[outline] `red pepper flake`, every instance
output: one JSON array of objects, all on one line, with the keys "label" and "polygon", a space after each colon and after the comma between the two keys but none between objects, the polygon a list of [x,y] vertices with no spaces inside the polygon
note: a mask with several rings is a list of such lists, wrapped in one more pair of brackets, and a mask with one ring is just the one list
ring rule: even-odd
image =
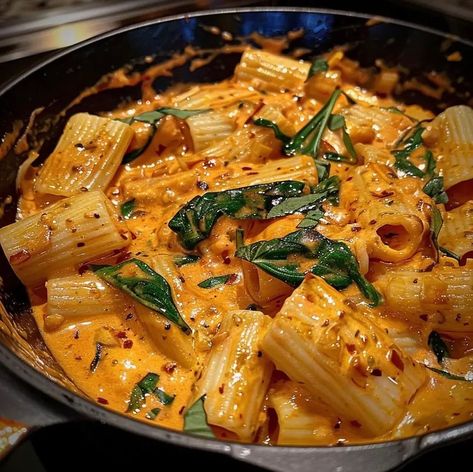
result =
[{"label": "red pepper flake", "polygon": [[102,397],[98,397],[97,400],[97,402],[104,405],[108,405],[109,404],[108,400]]},{"label": "red pepper flake", "polygon": [[353,427],[360,428],[361,428],[362,425],[357,420],[354,420],[350,421],[350,423]]},{"label": "red pepper flake", "polygon": [[235,284],[238,280],[239,279],[238,274],[230,274],[229,278],[228,279],[225,283],[225,285],[231,285]]},{"label": "red pepper flake", "polygon": [[28,250],[25,249],[21,249],[20,251],[10,256],[9,259],[10,264],[15,265],[21,264],[21,263],[25,262],[31,258],[31,255]]},{"label": "red pepper flake", "polygon": [[79,332],[77,329],[74,334],[74,339],[79,339]]},{"label": "red pepper flake", "polygon": [[204,181],[197,181],[197,187],[200,189],[205,191],[209,189],[209,185]]},{"label": "red pepper flake", "polygon": [[342,422],[343,421],[339,418],[338,417],[337,421],[334,426],[334,429],[340,429]]},{"label": "red pepper flake", "polygon": [[178,415],[182,415],[185,409],[185,405],[181,407],[178,413],[180,414]]},{"label": "red pepper flake", "polygon": [[126,320],[129,320],[133,318],[133,314],[132,313],[128,313],[126,316]]},{"label": "red pepper flake", "polygon": [[378,368],[374,368],[371,373],[371,375],[376,376],[382,376],[382,371]]},{"label": "red pepper flake", "polygon": [[133,341],[128,339],[126,340],[125,340],[123,344],[123,348],[128,349],[132,348],[133,344]]},{"label": "red pepper flake", "polygon": [[401,371],[404,371],[404,364],[399,354],[396,350],[392,350],[391,358],[391,362]]},{"label": "red pepper flake", "polygon": [[162,367],[165,372],[169,374],[173,373],[173,372],[177,366],[178,365],[174,362],[167,362],[167,363],[162,366],[164,367]]},{"label": "red pepper flake", "polygon": [[120,339],[124,339],[128,337],[127,336],[126,332],[122,331],[121,331],[116,334],[116,337]]}]

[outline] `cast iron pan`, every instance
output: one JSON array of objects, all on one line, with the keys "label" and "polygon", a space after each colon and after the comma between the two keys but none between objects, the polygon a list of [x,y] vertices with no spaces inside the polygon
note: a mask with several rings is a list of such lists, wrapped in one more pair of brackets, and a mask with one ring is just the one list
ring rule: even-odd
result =
[{"label": "cast iron pan", "polygon": [[[12,129],[12,123],[19,119],[26,123],[32,111],[39,107],[45,107],[35,124],[39,136],[47,137],[42,152],[43,157],[50,152],[60,133],[66,117],[49,125],[51,119],[85,88],[94,84],[101,76],[126,64],[140,65],[139,59],[151,55],[157,63],[190,44],[205,48],[218,48],[224,44],[221,36],[213,34],[205,26],[215,26],[236,36],[247,36],[255,31],[267,36],[283,35],[289,31],[304,28],[305,36],[297,41],[292,46],[309,48],[314,56],[337,45],[350,44],[348,55],[367,67],[373,65],[376,59],[382,58],[387,65],[402,65],[405,74],[426,82],[426,74],[434,70],[445,72],[452,78],[455,91],[444,94],[438,101],[415,92],[405,92],[401,98],[407,102],[419,102],[436,112],[452,104],[471,102],[472,78],[470,68],[473,63],[473,44],[458,38],[448,37],[435,31],[392,20],[370,21],[365,16],[349,13],[290,8],[258,9],[225,10],[171,17],[128,28],[99,37],[63,52],[8,84],[0,93],[0,136]],[[24,289],[10,269],[2,253],[0,261],[0,275],[3,280],[0,297],[5,309],[0,318],[29,343],[30,348],[21,350],[21,342],[12,341],[11,331],[0,329],[0,360],[6,369],[0,369],[0,413],[34,427],[86,417],[128,430],[137,434],[187,447],[227,454],[244,461],[277,471],[312,471],[316,463],[317,471],[382,471],[394,468],[411,458],[435,446],[473,435],[473,422],[406,440],[359,446],[339,447],[267,447],[203,439],[144,424],[101,407],[65,387],[67,380],[40,340],[29,312],[29,302]],[[239,59],[239,54],[221,55],[208,65],[191,74],[186,66],[178,68],[172,78],[158,78],[154,84],[157,91],[164,90],[173,82],[213,82],[229,77]],[[17,170],[24,157],[11,153],[0,161],[0,198],[13,195],[13,202],[6,207],[0,226],[14,221],[16,199],[14,183]],[[101,112],[114,108],[120,101],[138,97],[139,89],[129,87],[105,92],[91,97],[69,110],[69,115],[79,111]],[[463,59],[458,62],[448,62],[445,57],[457,50]]]}]

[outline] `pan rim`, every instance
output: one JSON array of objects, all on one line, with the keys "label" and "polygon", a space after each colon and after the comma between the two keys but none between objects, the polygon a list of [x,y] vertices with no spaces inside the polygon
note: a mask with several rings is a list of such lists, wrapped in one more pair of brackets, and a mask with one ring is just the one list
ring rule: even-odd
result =
[{"label": "pan rim", "polygon": [[[4,367],[10,372],[41,392],[89,418],[92,418],[136,434],[186,447],[192,447],[222,453],[231,453],[234,446],[268,450],[268,446],[259,444],[245,444],[214,439],[205,439],[180,431],[171,430],[162,426],[153,426],[101,406],[89,399],[77,394],[57,383],[28,364],[0,342],[0,358]],[[183,13],[146,21],[107,32],[86,40],[60,51],[9,81],[0,88],[0,98],[24,80],[59,59],[80,49],[120,34],[146,27],[188,18],[209,17],[230,14],[275,12],[324,14],[367,19],[375,18],[381,22],[421,31],[455,41],[473,48],[473,42],[439,30],[410,22],[387,17],[340,10],[297,7],[247,7],[243,8],[225,8]],[[339,448],[331,446],[271,446],[272,450],[295,453],[299,451],[323,451],[332,450],[345,451],[381,449],[389,445],[397,445],[415,443],[416,453],[438,443],[456,440],[473,433],[473,420],[432,432],[401,439],[392,439],[388,441],[350,445]]]}]

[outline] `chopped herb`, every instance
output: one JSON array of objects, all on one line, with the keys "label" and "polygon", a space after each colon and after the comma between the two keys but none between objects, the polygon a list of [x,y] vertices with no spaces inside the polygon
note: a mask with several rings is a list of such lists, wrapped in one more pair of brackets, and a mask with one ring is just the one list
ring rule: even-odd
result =
[{"label": "chopped herb", "polygon": [[175,395],[171,395],[167,393],[163,390],[159,388],[155,388],[157,389],[154,389],[153,393],[163,405],[167,405],[171,404],[174,400],[175,399]]},{"label": "chopped herb", "polygon": [[444,370],[443,370],[428,366],[424,364],[425,367],[430,370],[448,379],[458,381],[463,381],[472,383],[473,381],[473,377],[468,374],[468,378],[467,376],[462,376],[450,373]]},{"label": "chopped herb", "polygon": [[123,203],[120,208],[121,215],[126,219],[129,219],[132,215],[134,211],[135,207],[135,199],[131,199]]},{"label": "chopped herb", "polygon": [[206,279],[198,284],[199,287],[207,289],[226,284],[232,277],[235,274],[226,274],[228,275],[217,276]]},{"label": "chopped herb", "polygon": [[330,170],[331,166],[330,163],[323,160],[315,159],[315,163],[317,171],[319,183],[329,178],[330,174]]},{"label": "chopped herb", "polygon": [[315,75],[319,73],[328,71],[329,67],[329,65],[326,59],[322,58],[318,58],[312,63],[308,73],[308,75],[307,79],[308,79]]},{"label": "chopped herb", "polygon": [[357,104],[356,100],[351,97],[350,95],[343,91],[342,90],[342,95],[346,98],[350,105],[355,105]]},{"label": "chopped herb", "polygon": [[209,192],[195,197],[181,208],[174,216],[169,223],[169,227],[179,236],[181,244],[188,249],[192,249],[201,241],[208,237],[214,225],[220,217],[225,215],[237,219],[266,219],[271,209],[287,198],[301,195],[306,183],[294,181],[282,181],[228,190],[220,192]]},{"label": "chopped herb", "polygon": [[142,407],[145,401],[145,397],[142,390],[137,383],[135,385],[132,390],[127,410],[127,412],[135,412],[139,411]]},{"label": "chopped herb", "polygon": [[418,125],[407,139],[403,140],[400,144],[404,144],[404,148],[392,151],[395,158],[395,167],[405,174],[422,178],[424,176],[424,172],[414,165],[408,159],[412,152],[422,145],[422,133],[426,129]]},{"label": "chopped herb", "polygon": [[[357,164],[357,155],[347,129],[345,119],[343,115],[336,114],[331,116],[328,125],[328,126],[331,131],[336,131],[342,128],[343,141],[347,150],[349,154],[349,157],[344,157],[344,159],[339,159],[352,164]],[[327,158],[325,154],[324,153],[324,157]],[[331,154],[330,152],[326,154]]]},{"label": "chopped herb", "polygon": [[276,123],[266,119],[261,118],[257,118],[253,123],[258,126],[266,127],[272,129],[276,138],[285,143],[289,142],[291,138],[282,132],[279,127]]},{"label": "chopped herb", "polygon": [[434,353],[436,357],[439,364],[442,364],[444,358],[448,358],[450,356],[448,347],[441,337],[439,333],[433,330],[428,337],[428,344]]},{"label": "chopped herb", "polygon": [[323,217],[324,216],[324,212],[318,209],[316,209],[308,212],[305,217],[297,226],[299,228],[308,228],[315,227]]},{"label": "chopped herb", "polygon": [[167,281],[144,262],[138,259],[133,258],[114,266],[91,266],[92,270],[100,277],[115,287],[122,290],[144,305],[162,315],[172,322],[179,326],[186,334],[190,334],[191,330],[182,317],[173,301],[171,289]]},{"label": "chopped herb", "polygon": [[180,255],[173,258],[174,262],[177,267],[181,267],[185,265],[197,262],[200,258],[200,256],[194,255]]},{"label": "chopped herb", "polygon": [[145,417],[150,420],[155,420],[159,413],[160,413],[161,409],[159,408],[154,408],[147,412],[145,416]]},{"label": "chopped herb", "polygon": [[95,372],[102,357],[103,349],[103,344],[102,344],[98,342],[96,344],[96,349],[94,357],[90,364],[89,370],[93,373]]},{"label": "chopped herb", "polygon": [[204,404],[205,396],[201,396],[190,408],[188,408],[184,415],[184,426],[183,430],[184,432],[208,438],[215,438],[215,436],[212,431],[212,430],[208,424]]},{"label": "chopped herb", "polygon": [[152,373],[148,373],[137,385],[139,386],[143,393],[143,394],[152,393],[156,387],[160,377],[158,374]]},{"label": "chopped herb", "polygon": [[448,196],[444,188],[444,180],[442,176],[434,176],[424,185],[423,190],[426,194],[430,196],[435,202],[439,204],[448,202]]},{"label": "chopped herb", "polygon": [[163,117],[167,115],[171,115],[177,118],[184,120],[190,117],[210,111],[210,109],[190,110],[182,110],[174,108],[160,108],[154,111],[145,112],[141,114],[129,118],[121,119],[117,120],[130,124],[136,121],[147,123],[155,126]]},{"label": "chopped herb", "polygon": [[236,249],[240,248],[243,244],[244,238],[244,233],[243,229],[239,228],[236,230],[235,237],[235,241]]},{"label": "chopped herb", "polygon": [[131,162],[141,155],[144,152],[151,142],[156,132],[159,121],[166,115],[171,115],[183,120],[189,117],[209,111],[210,110],[181,110],[173,108],[160,108],[160,109],[143,113],[129,118],[117,119],[119,121],[129,124],[131,124],[136,121],[147,123],[151,125],[149,135],[147,141],[144,146],[133,150],[126,154],[122,160],[122,164],[127,164]]},{"label": "chopped herb", "polygon": [[389,106],[391,107],[380,107],[383,109],[391,113],[398,114],[404,116],[414,122],[415,122],[419,121],[417,120],[411,116],[406,114],[405,112],[398,108],[394,106]]},{"label": "chopped herb", "polygon": [[[321,277],[328,283],[338,289],[342,289],[355,282],[365,297],[371,301],[372,306],[376,306],[383,300],[372,284],[361,275],[356,259],[346,244],[340,241],[335,241],[327,238],[312,228],[302,228],[281,238],[277,238],[267,241],[260,241],[240,248],[236,251],[236,256],[254,264],[262,270],[290,285],[296,287],[301,284],[306,273],[310,272]],[[309,262],[313,259],[315,263],[307,270],[301,272],[299,262]],[[298,260],[293,256],[299,256]]]},{"label": "chopped herb", "polygon": [[454,259],[458,262],[460,262],[462,257],[452,251],[442,246],[439,246],[439,251],[443,253],[445,255]]},{"label": "chopped herb", "polygon": [[295,197],[288,198],[272,208],[268,214],[268,218],[279,217],[290,214],[299,213],[305,213],[309,211],[317,209],[321,210],[321,206],[324,201],[329,201],[338,204],[340,184],[340,180],[338,176],[332,176],[311,189],[311,194]]}]

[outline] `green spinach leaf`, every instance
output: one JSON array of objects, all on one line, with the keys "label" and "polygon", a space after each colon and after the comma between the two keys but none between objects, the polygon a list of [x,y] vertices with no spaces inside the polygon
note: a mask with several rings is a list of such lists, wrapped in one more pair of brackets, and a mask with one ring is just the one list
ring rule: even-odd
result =
[{"label": "green spinach leaf", "polygon": [[328,71],[329,67],[329,65],[326,59],[322,58],[318,58],[314,60],[314,61],[311,65],[310,69],[309,70],[307,79],[308,79],[317,74]]},{"label": "green spinach leaf", "polygon": [[443,360],[450,355],[448,347],[438,332],[432,331],[428,338],[428,344],[431,349],[435,355],[439,364],[442,364]]},{"label": "green spinach leaf", "polygon": [[183,430],[184,432],[208,438],[215,438],[215,436],[207,421],[207,416],[205,410],[204,404],[205,396],[200,397],[191,407],[187,409],[184,415],[184,426]]},{"label": "green spinach leaf", "polygon": [[162,315],[172,322],[179,326],[186,334],[190,334],[191,330],[180,314],[173,300],[171,289],[167,281],[144,262],[138,259],[133,258],[114,266],[91,266],[92,270],[100,277],[115,287],[123,291],[144,305]]}]

